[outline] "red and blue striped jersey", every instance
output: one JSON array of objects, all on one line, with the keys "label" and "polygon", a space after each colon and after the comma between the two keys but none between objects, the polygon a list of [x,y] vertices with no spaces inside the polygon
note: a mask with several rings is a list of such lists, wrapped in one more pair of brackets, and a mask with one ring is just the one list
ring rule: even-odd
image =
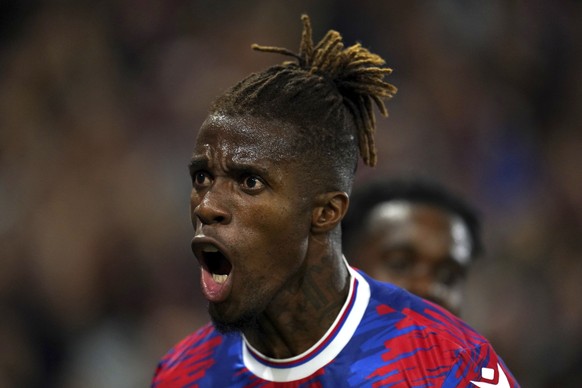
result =
[{"label": "red and blue striped jersey", "polygon": [[326,334],[313,346],[303,354],[287,359],[274,359],[264,356],[252,347],[240,333],[220,334],[210,323],[184,339],[163,358],[156,371],[152,384],[153,388],[210,387],[450,387],[506,388],[519,386],[489,342],[461,320],[442,308],[415,296],[395,286],[376,281],[364,274],[350,268],[352,276],[349,295],[340,313]]}]

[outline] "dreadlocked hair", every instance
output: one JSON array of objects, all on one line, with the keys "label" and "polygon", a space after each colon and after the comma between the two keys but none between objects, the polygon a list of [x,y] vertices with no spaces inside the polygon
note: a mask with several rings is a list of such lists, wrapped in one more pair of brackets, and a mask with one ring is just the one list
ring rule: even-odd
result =
[{"label": "dreadlocked hair", "polygon": [[326,164],[344,177],[350,175],[352,180],[357,165],[358,152],[367,166],[375,166],[377,159],[374,136],[376,122],[373,107],[375,103],[383,117],[389,115],[383,100],[393,97],[397,90],[395,86],[384,81],[384,77],[392,72],[391,68],[382,67],[386,62],[379,56],[372,53],[358,43],[345,48],[340,33],[331,29],[315,46],[312,37],[312,29],[309,16],[302,15],[303,30],[298,54],[284,48],[253,44],[252,48],[258,51],[282,54],[296,59],[272,66],[262,72],[252,74],[241,81],[216,100],[211,110],[224,113],[257,115],[269,119],[291,123],[297,127],[302,158],[306,157],[305,149],[316,151],[308,154],[324,156],[324,160],[318,160],[317,164]]}]

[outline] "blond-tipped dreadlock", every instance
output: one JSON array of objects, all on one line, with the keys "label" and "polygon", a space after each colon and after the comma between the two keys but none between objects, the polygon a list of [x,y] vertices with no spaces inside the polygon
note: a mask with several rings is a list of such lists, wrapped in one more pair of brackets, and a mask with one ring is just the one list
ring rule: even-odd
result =
[{"label": "blond-tipped dreadlock", "polygon": [[340,33],[331,29],[314,48],[312,37],[312,30],[310,20],[307,15],[302,15],[303,30],[299,54],[294,53],[284,48],[257,45],[253,43],[252,48],[259,51],[277,53],[294,57],[298,60],[299,66],[313,74],[320,74],[332,80],[340,91],[348,90],[355,94],[356,99],[346,98],[345,101],[355,118],[360,136],[359,143],[360,153],[366,165],[375,166],[377,159],[374,139],[375,123],[375,118],[372,108],[372,101],[376,104],[383,116],[388,115],[383,99],[393,97],[397,90],[395,86],[383,80],[384,76],[391,73],[393,69],[380,67],[385,64],[384,59],[362,47],[359,43],[345,49]]},{"label": "blond-tipped dreadlock", "polygon": [[298,153],[290,156],[315,166],[325,174],[328,185],[349,191],[360,154],[365,164],[372,166],[376,164],[376,153],[374,141],[375,121],[373,105],[377,105],[381,113],[386,116],[387,112],[383,100],[396,94],[396,87],[384,81],[384,77],[391,73],[391,69],[384,67],[385,61],[379,56],[370,52],[359,44],[345,48],[340,33],[330,30],[320,42],[314,46],[309,16],[302,15],[303,31],[298,54],[284,48],[251,45],[255,50],[282,54],[297,59],[272,66],[261,72],[252,74],[241,81],[216,100],[211,111],[239,115],[251,115],[291,123],[296,130],[292,141]]}]

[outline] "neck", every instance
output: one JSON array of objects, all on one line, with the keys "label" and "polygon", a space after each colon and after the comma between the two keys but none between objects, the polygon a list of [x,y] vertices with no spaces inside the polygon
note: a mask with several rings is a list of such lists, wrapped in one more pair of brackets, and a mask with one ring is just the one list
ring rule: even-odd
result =
[{"label": "neck", "polygon": [[[303,353],[315,344],[328,330],[338,315],[348,295],[350,283],[350,276],[341,252],[331,249],[314,256],[310,254],[313,249],[309,249],[304,268],[293,282],[276,296],[259,319],[256,327],[244,331],[245,338],[254,348],[266,356],[274,358],[289,358]],[[309,259],[316,256],[318,260]]]}]

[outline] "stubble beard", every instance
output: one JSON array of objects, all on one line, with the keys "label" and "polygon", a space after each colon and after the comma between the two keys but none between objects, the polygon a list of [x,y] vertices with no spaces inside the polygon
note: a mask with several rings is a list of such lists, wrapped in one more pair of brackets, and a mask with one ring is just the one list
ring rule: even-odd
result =
[{"label": "stubble beard", "polygon": [[[251,308],[246,310],[231,318],[227,317],[222,313],[219,305],[211,303],[209,302],[208,311],[213,324],[217,330],[223,334],[238,332],[244,333],[246,331],[258,330],[259,326],[259,317],[263,309],[257,308]],[[249,300],[249,302],[256,302],[258,301]]]},{"label": "stubble beard", "polygon": [[260,320],[269,305],[275,301],[279,293],[288,289],[287,285],[283,284],[280,288],[275,290],[257,289],[246,289],[242,293],[246,295],[246,308],[233,317],[229,317],[225,312],[227,306],[221,306],[221,303],[209,303],[208,307],[208,311],[213,324],[218,331],[224,334],[236,332],[257,332],[261,330]]},{"label": "stubble beard", "polygon": [[226,321],[214,315],[211,308],[209,308],[210,315],[212,322],[214,326],[220,333],[225,334],[233,333],[237,332],[244,333],[245,331],[258,329],[258,318],[257,314],[253,313],[249,313],[242,315],[235,320],[231,321]]}]

